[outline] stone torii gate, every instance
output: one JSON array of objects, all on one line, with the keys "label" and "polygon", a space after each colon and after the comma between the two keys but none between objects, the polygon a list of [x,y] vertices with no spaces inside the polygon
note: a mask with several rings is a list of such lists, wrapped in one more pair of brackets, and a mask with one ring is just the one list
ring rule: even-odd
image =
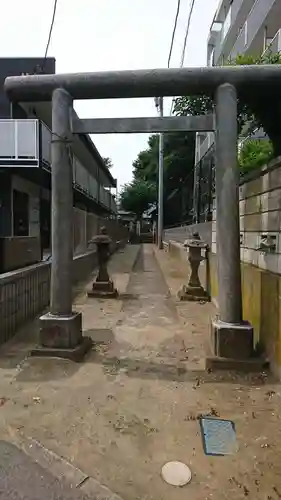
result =
[{"label": "stone torii gate", "polygon": [[[216,170],[217,252],[219,292],[218,296],[219,316],[212,324],[214,354],[224,357],[226,350],[233,357],[248,357],[251,353],[253,341],[253,327],[242,317],[239,217],[239,170],[237,166],[237,92],[263,91],[265,87],[280,89],[281,79],[281,65],[256,66],[166,69],[75,74],[40,75],[8,77],[5,82],[5,89],[10,99],[19,102],[52,101],[52,259],[50,312],[40,318],[41,326],[41,346],[36,354],[80,358],[90,346],[90,342],[82,336],[82,315],[72,311],[72,184],[71,145],[73,134],[142,133],[177,131],[216,131]],[[73,117],[73,99],[96,99],[191,95],[213,94],[215,101],[215,116],[97,119],[78,119]]]}]

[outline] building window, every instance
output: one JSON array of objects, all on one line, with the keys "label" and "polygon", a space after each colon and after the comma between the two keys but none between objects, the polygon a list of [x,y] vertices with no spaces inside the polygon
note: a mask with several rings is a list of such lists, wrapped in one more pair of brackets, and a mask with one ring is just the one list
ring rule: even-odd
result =
[{"label": "building window", "polygon": [[13,236],[29,236],[29,195],[23,192],[14,189],[13,192]]}]

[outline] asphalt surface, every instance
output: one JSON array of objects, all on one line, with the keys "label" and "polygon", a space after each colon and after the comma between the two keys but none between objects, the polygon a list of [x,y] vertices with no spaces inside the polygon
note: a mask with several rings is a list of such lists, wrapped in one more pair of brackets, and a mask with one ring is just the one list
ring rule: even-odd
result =
[{"label": "asphalt surface", "polygon": [[10,443],[4,441],[0,441],[0,498],[12,500],[89,500],[89,496],[82,494],[82,492],[76,489],[72,489],[62,480],[60,481],[38,464],[34,462],[23,452],[15,446]]}]

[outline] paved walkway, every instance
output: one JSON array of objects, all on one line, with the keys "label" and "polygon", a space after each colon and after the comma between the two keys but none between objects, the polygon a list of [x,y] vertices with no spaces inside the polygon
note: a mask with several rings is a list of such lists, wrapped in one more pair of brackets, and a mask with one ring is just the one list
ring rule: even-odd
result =
[{"label": "paved walkway", "polygon": [[0,498],[12,500],[89,500],[91,498],[77,489],[70,488],[66,481],[59,480],[45,468],[30,459],[28,455],[10,443],[0,441]]},{"label": "paved walkway", "polygon": [[[129,246],[112,259],[110,270],[121,293],[121,300],[102,301],[88,298],[82,289],[76,299],[76,309],[83,311],[83,330],[95,340],[95,347],[85,361],[78,365],[67,361],[25,358],[27,349],[34,341],[34,324],[24,331],[21,337],[4,349],[0,361],[0,438],[20,444],[37,442],[79,468],[86,476],[91,476],[126,500],[235,499],[277,500],[281,498],[281,473],[280,418],[281,388],[267,379],[264,374],[241,377],[234,373],[205,373],[204,368],[204,346],[209,329],[210,318],[215,312],[211,304],[178,303],[176,299],[176,291],[187,278],[186,271],[180,263],[149,245]],[[204,455],[198,419],[203,414],[234,420],[236,426],[239,451],[234,455],[226,457],[212,457]],[[164,463],[171,460],[180,460],[189,465],[193,475],[192,482],[184,488],[174,488],[164,483],[161,477],[161,469]]]}]

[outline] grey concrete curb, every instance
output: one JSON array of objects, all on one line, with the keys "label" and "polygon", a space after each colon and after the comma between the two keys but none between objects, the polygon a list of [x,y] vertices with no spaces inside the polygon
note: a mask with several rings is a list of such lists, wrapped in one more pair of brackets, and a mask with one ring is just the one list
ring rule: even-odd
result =
[{"label": "grey concrete curb", "polygon": [[38,463],[42,467],[48,470],[52,475],[61,480],[63,479],[73,488],[77,488],[82,492],[96,500],[123,500],[120,496],[114,493],[105,486],[100,483],[92,477],[84,473],[61,457],[46,448],[37,441],[35,439],[26,437],[21,433],[18,432],[13,434],[12,441],[14,445],[15,445],[27,454],[33,461]]}]

